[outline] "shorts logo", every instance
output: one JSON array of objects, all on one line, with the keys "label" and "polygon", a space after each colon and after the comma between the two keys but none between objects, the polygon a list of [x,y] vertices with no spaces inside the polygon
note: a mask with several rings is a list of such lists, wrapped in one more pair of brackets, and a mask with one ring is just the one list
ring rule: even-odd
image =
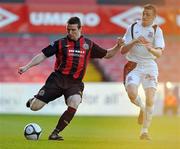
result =
[{"label": "shorts logo", "polygon": [[127,78],[127,82],[129,82],[133,80],[131,76]]},{"label": "shorts logo", "polygon": [[86,42],[85,44],[84,42],[83,47],[85,50],[89,50],[89,46]]},{"label": "shorts logo", "polygon": [[45,94],[45,90],[40,90],[38,94],[38,95],[43,96]]},{"label": "shorts logo", "polygon": [[151,76],[150,74],[146,74],[145,79],[153,81],[156,81],[155,76]]}]

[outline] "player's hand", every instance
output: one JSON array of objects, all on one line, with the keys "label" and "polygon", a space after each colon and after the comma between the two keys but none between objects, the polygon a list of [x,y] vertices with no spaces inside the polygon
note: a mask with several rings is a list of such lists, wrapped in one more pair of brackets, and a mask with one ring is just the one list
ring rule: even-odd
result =
[{"label": "player's hand", "polygon": [[150,44],[146,44],[145,46],[150,53],[152,48],[153,50],[153,46],[152,43],[148,43]]},{"label": "player's hand", "polygon": [[28,67],[26,66],[22,66],[24,67],[20,67],[18,70],[18,73],[21,74],[27,71],[28,69]]},{"label": "player's hand", "polygon": [[123,44],[124,46],[124,42],[123,38],[119,37],[117,38],[118,40],[117,39],[117,44],[120,48]]},{"label": "player's hand", "polygon": [[146,45],[150,44],[150,40],[149,42],[145,37],[141,36],[139,36],[136,40],[136,42],[140,45]]}]

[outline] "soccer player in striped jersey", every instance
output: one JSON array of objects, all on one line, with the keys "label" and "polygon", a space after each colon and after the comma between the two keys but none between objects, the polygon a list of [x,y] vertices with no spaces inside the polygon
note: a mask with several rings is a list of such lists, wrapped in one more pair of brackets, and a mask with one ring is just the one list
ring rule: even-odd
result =
[{"label": "soccer player in striped jersey", "polygon": [[80,34],[82,29],[80,19],[77,17],[71,17],[67,23],[67,36],[56,41],[51,44],[45,48],[37,55],[26,65],[19,68],[18,72],[21,74],[25,72],[32,67],[39,64],[49,57],[55,55],[56,59],[54,71],[52,72],[46,81],[45,85],[39,90],[38,94],[28,101],[26,105],[28,108],[29,106],[31,110],[35,111],[39,110],[45,105],[59,97],[64,95],[67,106],[67,110],[62,114],[55,128],[49,137],[49,140],[63,140],[63,137],[58,134],[70,123],[73,118],[80,103],[81,103],[83,90],[84,88],[84,84],[82,81],[84,75],[90,58],[110,58],[116,54],[120,49],[124,42],[122,38],[118,38],[117,43],[111,48],[106,50],[102,48],[95,43],[89,39]]}]

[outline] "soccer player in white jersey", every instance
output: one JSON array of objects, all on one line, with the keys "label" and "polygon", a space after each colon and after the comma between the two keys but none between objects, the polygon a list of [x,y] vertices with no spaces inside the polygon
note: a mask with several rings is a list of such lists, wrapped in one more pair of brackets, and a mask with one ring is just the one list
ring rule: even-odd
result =
[{"label": "soccer player in white jersey", "polygon": [[[154,5],[148,4],[144,6],[142,16],[142,20],[131,25],[127,30],[124,36],[125,44],[121,49],[121,53],[126,55],[128,62],[124,68],[124,82],[127,93],[129,98],[130,98],[131,102],[140,107],[140,111],[138,119],[138,123],[142,125],[142,128],[140,134],[140,139],[146,140],[150,140],[148,133],[148,129],[151,123],[154,104],[154,98],[157,86],[158,68],[157,64],[155,60],[161,56],[165,46],[164,39],[162,31],[159,26],[155,25],[154,21],[156,17],[156,9]],[[145,106],[141,99],[138,95],[138,88],[141,83],[145,92],[146,99]]]}]

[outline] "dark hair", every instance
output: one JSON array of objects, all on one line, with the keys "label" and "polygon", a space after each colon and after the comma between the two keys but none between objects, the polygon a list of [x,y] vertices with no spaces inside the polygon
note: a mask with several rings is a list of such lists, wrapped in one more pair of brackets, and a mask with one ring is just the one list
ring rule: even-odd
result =
[{"label": "dark hair", "polygon": [[146,4],[146,6],[145,4],[143,8],[146,9],[148,9],[153,11],[156,16],[157,12],[155,5],[150,4]]},{"label": "dark hair", "polygon": [[81,28],[81,22],[79,17],[72,17],[66,22],[69,24],[78,24],[78,28]]}]

